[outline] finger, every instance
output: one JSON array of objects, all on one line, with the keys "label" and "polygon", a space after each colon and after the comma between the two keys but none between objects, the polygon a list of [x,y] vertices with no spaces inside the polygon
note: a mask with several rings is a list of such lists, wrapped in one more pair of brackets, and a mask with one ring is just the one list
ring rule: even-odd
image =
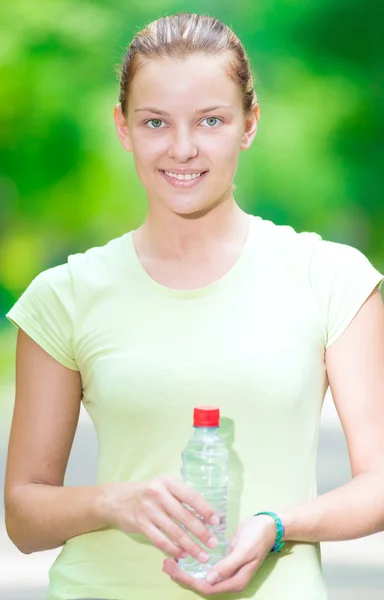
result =
[{"label": "finger", "polygon": [[177,564],[174,560],[170,559],[165,559],[163,563],[163,571],[170,576],[174,580],[190,587],[193,589],[197,589],[196,584],[197,580],[193,577],[184,572],[180,569],[179,569]]},{"label": "finger", "polygon": [[229,540],[228,544],[227,553],[228,555],[232,553],[235,549],[237,544],[238,538],[238,534],[236,534]]},{"label": "finger", "polygon": [[143,526],[142,532],[152,543],[155,546],[161,550],[166,554],[173,556],[177,560],[182,557],[184,549],[180,547],[174,543],[163,534],[156,526],[149,522],[144,528]]},{"label": "finger", "polygon": [[167,477],[168,488],[175,497],[182,502],[186,503],[200,515],[202,516],[205,522],[214,525],[219,525],[220,519],[214,510],[201,494],[183,482],[174,477]]},{"label": "finger", "polygon": [[[242,592],[247,586],[253,575],[257,569],[260,563],[259,563],[258,559],[254,559],[254,560],[244,565],[242,565],[235,575],[227,579],[225,579],[213,585],[207,585],[212,591],[213,593],[218,594],[224,592]],[[206,591],[203,593],[207,593]]]},{"label": "finger", "polygon": [[236,592],[243,591],[247,586],[257,567],[256,560],[243,566],[234,577],[216,584],[217,585],[211,585],[202,579],[196,579],[188,575],[179,569],[174,560],[166,559],[163,565],[163,571],[169,575],[176,582],[187,586],[199,592],[204,595],[210,595],[219,594],[223,592]]},{"label": "finger", "polygon": [[217,563],[207,575],[207,580],[211,583],[210,579],[210,575],[216,574],[217,581],[229,579],[235,575],[243,565],[249,563],[249,559],[237,548],[225,558]]},{"label": "finger", "polygon": [[188,509],[172,496],[170,494],[169,498],[165,498],[165,508],[170,515],[177,521],[177,523],[184,527],[194,536],[202,542],[202,544],[212,549],[218,546],[218,541],[208,526],[206,526],[198,515],[194,514],[194,511]]},{"label": "finger", "polygon": [[213,586],[209,585],[202,579],[197,579],[191,576],[179,569],[176,563],[171,559],[166,559],[163,564],[163,571],[167,574],[176,582],[182,585],[188,586],[190,588],[202,594],[211,595],[209,594],[215,593]]},{"label": "finger", "polygon": [[[176,523],[166,514],[157,509],[153,509],[151,517],[152,519],[152,523],[162,530],[165,535],[170,537],[171,541],[181,548],[184,551],[202,563],[209,561],[209,554],[196,543],[192,539],[184,529]],[[172,553],[172,555],[176,557],[176,555]]]}]

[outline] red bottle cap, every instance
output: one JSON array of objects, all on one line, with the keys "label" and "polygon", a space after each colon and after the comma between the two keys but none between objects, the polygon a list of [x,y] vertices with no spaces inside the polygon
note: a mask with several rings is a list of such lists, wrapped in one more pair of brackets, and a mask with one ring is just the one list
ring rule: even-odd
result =
[{"label": "red bottle cap", "polygon": [[198,406],[194,408],[194,427],[219,427],[220,419],[220,409],[215,406],[211,406]]}]

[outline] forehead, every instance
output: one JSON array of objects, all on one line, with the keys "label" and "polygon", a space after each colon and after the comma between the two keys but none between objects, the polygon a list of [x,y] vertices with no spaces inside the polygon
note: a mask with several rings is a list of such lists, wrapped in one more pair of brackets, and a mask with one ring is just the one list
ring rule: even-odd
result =
[{"label": "forehead", "polygon": [[161,108],[178,111],[201,104],[205,106],[227,104],[241,108],[242,104],[241,94],[239,88],[228,76],[226,72],[226,59],[222,57],[215,57],[202,54],[195,54],[183,59],[161,58],[147,60],[141,64],[132,81],[129,94],[130,100],[128,105],[132,110],[143,104],[155,105]]}]

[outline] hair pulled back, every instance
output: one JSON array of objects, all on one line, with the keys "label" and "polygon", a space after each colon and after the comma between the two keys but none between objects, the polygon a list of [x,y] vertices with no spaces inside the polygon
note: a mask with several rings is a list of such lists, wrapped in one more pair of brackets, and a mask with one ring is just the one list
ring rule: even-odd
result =
[{"label": "hair pulled back", "polygon": [[214,17],[188,13],[179,13],[174,15],[162,17],[152,22],[136,35],[128,47],[120,73],[120,90],[119,99],[124,115],[126,112],[130,85],[137,71],[145,60],[160,58],[184,59],[193,54],[202,53],[213,56],[223,56],[226,60],[227,76],[238,85],[242,94],[244,111],[246,115],[257,103],[257,97],[254,89],[253,78],[248,57],[239,39],[230,28]]}]

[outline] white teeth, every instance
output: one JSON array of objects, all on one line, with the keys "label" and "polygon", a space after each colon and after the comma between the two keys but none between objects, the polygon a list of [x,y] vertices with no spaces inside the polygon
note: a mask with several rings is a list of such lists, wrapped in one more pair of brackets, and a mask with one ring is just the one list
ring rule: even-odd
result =
[{"label": "white teeth", "polygon": [[179,180],[188,180],[195,179],[201,176],[202,173],[197,173],[189,174],[191,173],[185,174],[178,174],[170,172],[164,171],[168,176],[175,178]]}]

